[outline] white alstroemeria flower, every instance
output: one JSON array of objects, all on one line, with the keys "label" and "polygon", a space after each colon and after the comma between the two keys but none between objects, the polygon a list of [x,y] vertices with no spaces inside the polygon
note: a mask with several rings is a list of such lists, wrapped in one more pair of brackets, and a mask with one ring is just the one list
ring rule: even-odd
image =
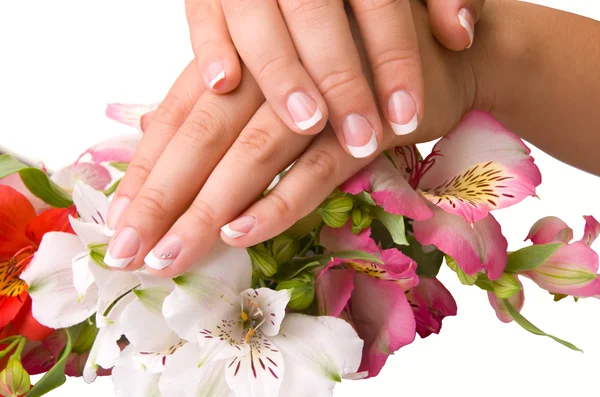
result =
[{"label": "white alstroemeria flower", "polygon": [[182,338],[189,342],[166,359],[166,366],[158,383],[163,397],[207,396],[240,397],[278,397],[331,396],[335,383],[358,370],[361,360],[363,343],[350,325],[341,319],[329,317],[315,317],[298,314],[285,314],[290,297],[290,290],[276,291],[267,288],[251,289],[251,266],[249,257],[244,250],[215,250],[203,259],[196,270],[174,279],[176,286],[172,294],[164,300],[163,313],[170,327]]}]

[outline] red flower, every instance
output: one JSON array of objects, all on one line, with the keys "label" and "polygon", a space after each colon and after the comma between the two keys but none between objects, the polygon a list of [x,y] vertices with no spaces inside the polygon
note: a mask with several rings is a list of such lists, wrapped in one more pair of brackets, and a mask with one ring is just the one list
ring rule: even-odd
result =
[{"label": "red flower", "polygon": [[25,196],[8,186],[0,186],[0,334],[3,338],[12,335],[22,335],[31,340],[43,340],[54,331],[41,325],[31,315],[31,301],[27,293],[27,284],[18,277],[28,265],[36,252],[44,234],[48,232],[55,231],[74,233],[69,222],[68,215],[76,216],[76,210],[74,206],[64,209],[50,209],[37,216],[32,204]]}]

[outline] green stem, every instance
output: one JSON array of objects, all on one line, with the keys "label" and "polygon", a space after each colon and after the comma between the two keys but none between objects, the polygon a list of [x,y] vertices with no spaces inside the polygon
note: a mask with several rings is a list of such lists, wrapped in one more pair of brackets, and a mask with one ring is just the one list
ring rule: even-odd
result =
[{"label": "green stem", "polygon": [[312,247],[315,241],[315,235],[313,234],[308,242],[304,248],[303,246],[303,248],[298,255],[299,256],[301,257],[305,255],[308,250]]},{"label": "green stem", "polygon": [[17,346],[20,342],[20,338],[19,338],[15,340],[7,347],[7,348],[0,352],[0,360],[1,360]]},{"label": "green stem", "polygon": [[15,352],[11,357],[11,359],[15,359],[20,360],[20,358],[24,348],[27,341],[27,339],[23,337],[19,339],[18,346]]}]

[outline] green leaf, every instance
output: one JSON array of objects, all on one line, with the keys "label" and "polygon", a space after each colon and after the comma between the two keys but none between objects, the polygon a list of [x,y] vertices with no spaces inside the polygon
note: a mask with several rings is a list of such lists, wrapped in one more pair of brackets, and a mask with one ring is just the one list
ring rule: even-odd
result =
[{"label": "green leaf", "polygon": [[23,163],[16,159],[12,156],[8,154],[3,154],[5,155],[0,155],[0,179],[13,174],[25,168],[29,168],[29,166]]},{"label": "green leaf", "polygon": [[118,187],[121,181],[121,179],[119,179],[103,192],[106,197],[107,195],[107,197],[114,193]]},{"label": "green leaf", "polygon": [[538,328],[530,322],[523,316],[513,307],[508,299],[503,300],[508,312],[512,317],[515,321],[519,325],[526,330],[536,335],[549,337],[557,342],[570,349],[575,351],[584,352],[574,345],[569,342],[563,340],[552,335],[547,334]]},{"label": "green leaf", "polygon": [[290,262],[295,265],[301,265],[309,263],[317,262],[324,266],[328,264],[333,258],[338,258],[344,260],[361,260],[365,261],[380,264],[384,263],[378,258],[372,255],[362,251],[348,250],[350,251],[345,251],[334,253],[325,254],[302,258],[295,259]]},{"label": "green leaf", "polygon": [[383,223],[390,233],[395,244],[408,246],[409,244],[406,236],[406,232],[405,228],[404,217],[400,215],[389,214],[379,207],[375,207],[373,210],[373,215],[382,223]]},{"label": "green leaf", "polygon": [[40,397],[59,387],[66,382],[65,369],[67,359],[72,350],[73,340],[77,339],[81,330],[81,326],[76,326],[64,330],[67,335],[67,342],[56,363],[33,387],[27,394],[27,397]]},{"label": "green leaf", "polygon": [[53,207],[60,208],[66,208],[73,204],[71,196],[51,180],[46,173],[39,169],[30,167],[19,170],[19,173],[23,182],[30,192],[43,201]]},{"label": "green leaf", "polygon": [[110,165],[120,171],[125,172],[128,170],[129,164],[130,163],[124,162],[111,162]]},{"label": "green leaf", "polygon": [[474,285],[477,281],[479,274],[471,275],[467,275],[463,270],[452,257],[446,255],[445,259],[447,264],[452,270],[456,272],[460,282],[465,285],[470,285],[468,286]]},{"label": "green leaf", "polygon": [[507,272],[514,273],[531,270],[536,268],[545,262],[564,244],[560,243],[551,243],[553,244],[537,245],[533,245],[508,254],[508,263],[506,269]]},{"label": "green leaf", "polygon": [[405,246],[396,246],[397,249],[412,259],[417,263],[417,268],[416,272],[419,277],[432,278],[436,277],[443,263],[444,255],[441,251],[434,246],[427,246],[425,247],[415,239],[414,235],[408,234],[407,239],[409,245]]}]

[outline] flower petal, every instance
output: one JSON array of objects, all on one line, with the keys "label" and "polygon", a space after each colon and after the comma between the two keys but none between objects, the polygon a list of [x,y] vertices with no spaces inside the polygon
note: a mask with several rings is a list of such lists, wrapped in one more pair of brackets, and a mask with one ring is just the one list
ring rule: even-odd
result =
[{"label": "flower petal", "polygon": [[395,167],[409,183],[413,189],[417,189],[420,176],[420,172],[421,163],[423,159],[416,145],[411,145],[407,146],[397,147],[387,152]]},{"label": "flower petal", "polygon": [[36,214],[34,208],[25,196],[8,186],[0,186],[0,260],[5,260],[10,258],[19,250],[30,245],[30,240],[26,238],[25,232],[28,222],[35,218]]},{"label": "flower petal", "polygon": [[425,278],[421,277],[418,285],[407,292],[407,297],[413,310],[416,322],[416,328],[421,338],[425,338],[433,333],[439,334],[442,326],[442,320],[447,316],[455,316],[457,313],[457,306],[456,302],[451,294],[437,278]]},{"label": "flower petal", "polygon": [[[505,304],[502,299],[497,298],[494,293],[488,291],[488,298],[491,305],[495,311],[497,316],[501,321],[505,323],[509,323],[513,321],[512,317],[508,311]],[[519,292],[508,299],[512,306],[519,312],[520,312],[524,305],[525,300],[524,289],[522,288]],[[516,277],[517,280],[523,288],[523,286],[520,280]]]},{"label": "flower petal", "polygon": [[104,194],[77,180],[73,192],[73,200],[81,219],[85,222],[98,224],[104,226],[108,211],[109,204],[109,200]]},{"label": "flower petal", "polygon": [[584,238],[580,241],[589,246],[591,246],[600,235],[600,223],[592,216],[584,216],[586,223],[584,233]]},{"label": "flower petal", "polygon": [[16,296],[8,296],[0,295],[0,329],[4,327],[10,323],[19,313],[24,305],[28,295],[26,290],[22,292],[22,293]]},{"label": "flower petal", "polygon": [[202,355],[201,347],[193,343],[187,343],[176,351],[172,356],[168,356],[166,360],[166,367],[163,371],[159,383],[160,392],[163,397],[236,397],[227,384],[225,377],[225,361],[221,360],[209,362],[199,365],[200,359]]},{"label": "flower petal", "polygon": [[384,365],[388,357],[402,347],[413,342],[416,332],[415,320],[412,309],[401,286],[361,274],[357,274],[355,278],[355,288],[351,300],[351,316],[359,335],[365,342],[362,361],[359,371],[368,371],[370,377],[377,376]]},{"label": "flower petal", "polygon": [[422,220],[430,218],[432,215],[426,204],[421,197],[409,184],[400,171],[395,168],[393,164],[385,155],[381,155],[377,159],[346,182],[339,188],[343,191],[352,194],[358,194],[364,191],[368,191],[377,204],[389,213],[403,215],[413,219],[417,219]]},{"label": "flower petal", "polygon": [[360,364],[363,342],[349,324],[343,320],[327,316],[316,317],[293,313],[286,316],[280,334],[270,339],[281,351],[286,369],[280,395],[288,397],[330,396],[335,384],[340,381],[346,376],[356,373]]},{"label": "flower petal", "polygon": [[452,132],[441,139],[435,146],[431,155],[427,157],[424,163],[431,168],[422,175],[419,187],[424,190],[432,189],[445,183],[461,173],[477,164],[484,164],[491,162],[502,164],[513,172],[517,172],[535,187],[541,183],[541,174],[530,154],[530,150],[521,139],[506,129],[489,114],[479,111],[471,111],[457,126]]},{"label": "flower petal", "polygon": [[591,297],[600,295],[600,278],[597,274],[599,266],[599,258],[597,253],[584,243],[578,242],[569,245],[565,244],[556,251],[546,262],[534,269],[523,273],[535,282],[542,288],[552,293],[570,295],[576,297]]},{"label": "flower petal", "polygon": [[158,104],[152,104],[148,105],[140,104],[128,104],[114,103],[107,105],[106,114],[107,117],[125,125],[127,125],[135,128],[141,131],[141,119],[143,115],[158,108]]},{"label": "flower petal", "polygon": [[433,244],[443,252],[456,260],[466,274],[471,275],[479,272],[483,269],[487,270],[488,277],[493,280],[497,279],[503,274],[507,261],[507,242],[502,234],[500,225],[491,214],[485,218],[471,225],[461,217],[452,214],[432,206],[435,215],[432,219],[424,221],[415,221],[413,227],[416,239],[423,245]]},{"label": "flower petal", "polygon": [[258,304],[262,312],[265,319],[265,323],[260,328],[261,333],[267,336],[273,336],[278,334],[280,329],[281,324],[285,316],[287,304],[288,304],[291,298],[291,290],[283,290],[277,291],[267,288],[262,288],[258,289],[249,289],[241,293],[241,296]]},{"label": "flower petal", "polygon": [[[160,374],[150,370],[146,364],[149,358],[153,358],[158,356],[138,353],[131,345],[124,349],[119,358],[116,362],[112,372],[112,379],[117,397],[139,397],[156,396],[160,395],[159,388],[159,384]],[[162,361],[162,356],[157,357],[163,362]]]},{"label": "flower petal", "polygon": [[71,227],[81,240],[86,247],[88,247],[92,244],[106,244],[110,241],[110,237],[105,234],[103,226],[99,224],[94,223],[84,222],[75,218],[71,217],[69,218]]},{"label": "flower petal", "polygon": [[82,161],[87,158],[95,163],[114,162],[130,163],[134,155],[136,149],[143,135],[139,134],[113,137],[93,146],[81,155],[78,162]]},{"label": "flower petal", "polygon": [[77,179],[83,183],[97,190],[101,190],[105,189],[112,179],[109,171],[102,165],[94,163],[81,162],[64,168],[52,175],[51,179],[53,181],[64,189],[70,190],[74,188]]},{"label": "flower petal", "polygon": [[560,242],[569,243],[573,238],[573,230],[563,221],[556,217],[550,216],[538,220],[532,227],[526,239],[531,241],[535,244],[546,244],[556,242]]},{"label": "flower petal", "polygon": [[50,206],[34,195],[29,190],[25,185],[20,177],[19,173],[15,173],[0,179],[0,185],[10,187],[14,189],[18,192],[25,196],[28,201],[32,204],[34,208],[36,213],[40,213],[42,211],[50,208]]},{"label": "flower petal", "polygon": [[76,235],[59,232],[51,232],[45,234],[38,250],[28,267],[20,276],[29,286],[29,293],[33,302],[32,308],[33,316],[42,324],[51,328],[65,328],[82,322],[95,312],[98,298],[98,290],[95,286],[91,286],[83,297],[79,298],[73,282],[72,259],[85,249]]},{"label": "flower petal", "polygon": [[315,284],[316,298],[319,310],[319,315],[325,315],[335,317],[339,317],[342,312],[345,308],[349,301],[354,287],[354,281],[355,271],[352,269],[336,268],[330,268],[320,275]]}]

